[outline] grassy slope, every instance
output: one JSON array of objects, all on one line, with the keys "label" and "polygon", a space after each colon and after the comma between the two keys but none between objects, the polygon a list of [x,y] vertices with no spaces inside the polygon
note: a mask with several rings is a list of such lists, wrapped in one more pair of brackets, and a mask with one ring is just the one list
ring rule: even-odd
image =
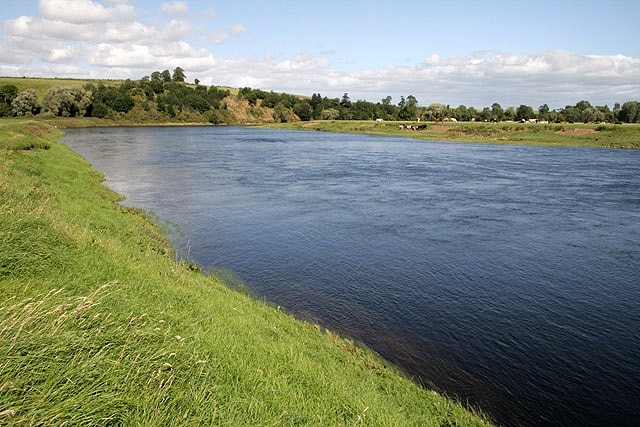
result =
[{"label": "grassy slope", "polygon": [[42,101],[48,90],[55,86],[64,87],[81,87],[88,83],[99,84],[101,83],[107,86],[112,85],[116,86],[121,84],[122,80],[101,80],[79,79],[37,78],[0,77],[0,86],[9,85],[15,85],[18,89],[21,92],[27,89],[35,89],[39,100]]},{"label": "grassy slope", "polygon": [[56,141],[61,134],[43,123],[4,119],[0,123],[0,373],[0,425],[51,425],[74,424],[109,425],[339,425],[404,426],[485,425],[481,420],[433,392],[418,387],[368,351],[313,324],[302,322],[246,295],[228,289],[214,277],[207,277],[174,260],[172,252],[151,221],[142,213],[117,205],[118,196],[101,185],[103,177],[80,157]]},{"label": "grassy slope", "polygon": [[640,125],[631,124],[619,125],[552,124],[487,123],[474,122],[460,123],[411,123],[415,125],[427,125],[426,129],[417,131],[398,128],[407,122],[389,122],[377,123],[370,121],[312,121],[271,125],[266,126],[273,128],[373,134],[380,135],[400,136],[426,140],[470,142],[483,142],[499,144],[513,144],[555,146],[578,146],[624,148],[640,148]]}]

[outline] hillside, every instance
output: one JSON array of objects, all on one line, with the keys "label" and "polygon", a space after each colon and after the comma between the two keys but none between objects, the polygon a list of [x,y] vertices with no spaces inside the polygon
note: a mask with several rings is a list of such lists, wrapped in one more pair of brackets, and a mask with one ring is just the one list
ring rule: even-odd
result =
[{"label": "hillside", "polygon": [[177,259],[155,225],[141,211],[117,205],[118,196],[102,185],[103,176],[57,140],[62,132],[40,122],[5,118],[0,121],[0,292],[0,425],[188,425],[447,426],[480,426],[488,423],[432,391],[417,386],[372,352],[315,324],[301,322],[275,308],[225,286],[218,278],[202,274],[196,267]]},{"label": "hillside", "polygon": [[[190,123],[237,124],[268,123],[300,120],[293,110],[300,96],[269,92],[248,88],[237,89],[224,87],[196,85],[168,80],[151,79],[147,76],[140,80],[108,80],[0,77],[0,117],[15,115],[13,100],[18,97],[23,101],[17,116],[28,116],[35,115],[43,119],[77,117],[106,120],[111,123],[124,125],[137,124]],[[30,98],[23,95],[34,90],[35,96]]]}]

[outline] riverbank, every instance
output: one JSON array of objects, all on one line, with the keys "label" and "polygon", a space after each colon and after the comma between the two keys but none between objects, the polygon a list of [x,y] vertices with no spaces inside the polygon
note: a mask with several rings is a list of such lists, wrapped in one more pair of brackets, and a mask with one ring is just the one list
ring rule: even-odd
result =
[{"label": "riverbank", "polygon": [[407,137],[424,140],[503,144],[550,146],[576,146],[610,148],[640,148],[640,125],[632,124],[615,125],[611,124],[556,124],[503,122],[499,123],[461,122],[434,123],[430,122],[384,122],[362,121],[335,121],[318,121],[272,124],[263,125],[262,127],[279,129],[353,133]]},{"label": "riverbank", "polygon": [[486,421],[432,391],[421,388],[370,351],[315,324],[299,321],[271,306],[225,286],[220,279],[198,271],[197,267],[178,259],[152,220],[143,212],[118,205],[119,196],[102,185],[103,175],[58,141],[62,133],[50,125],[28,120],[0,120],[0,288],[4,297],[0,303],[0,424],[235,425],[488,425]]}]

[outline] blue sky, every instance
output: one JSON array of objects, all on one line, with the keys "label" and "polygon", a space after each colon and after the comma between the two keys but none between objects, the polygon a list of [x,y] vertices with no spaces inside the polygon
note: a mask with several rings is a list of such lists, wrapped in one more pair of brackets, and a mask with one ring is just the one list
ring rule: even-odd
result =
[{"label": "blue sky", "polygon": [[434,102],[481,107],[497,102],[505,107],[526,104],[535,108],[544,103],[555,109],[585,99],[598,106],[640,99],[640,29],[635,21],[640,14],[640,2],[624,0],[594,1],[440,1],[298,1],[86,0],[30,0],[5,4],[0,9],[0,75],[111,78],[139,78],[152,72],[182,66],[190,82],[197,78],[204,84],[243,86],[308,95],[316,93],[336,98],[347,92],[352,100],[363,99],[376,102],[389,95],[396,102],[403,96],[414,95],[423,106]]}]

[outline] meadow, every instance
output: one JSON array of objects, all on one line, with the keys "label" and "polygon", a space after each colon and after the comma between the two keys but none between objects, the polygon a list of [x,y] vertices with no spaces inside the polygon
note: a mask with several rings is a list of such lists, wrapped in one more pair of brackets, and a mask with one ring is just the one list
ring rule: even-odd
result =
[{"label": "meadow", "polygon": [[[395,122],[349,121],[336,120],[334,121],[316,121],[285,123],[266,125],[266,127],[282,129],[356,133],[408,137],[422,140],[531,145],[548,146],[576,146],[618,148],[640,148],[640,124],[557,124],[501,122],[497,123],[471,122],[449,122],[445,123],[423,122]],[[416,127],[417,131],[409,127]]]},{"label": "meadow", "polygon": [[0,119],[0,370],[0,425],[267,425],[468,426],[490,425],[487,419],[416,383],[368,349],[316,324],[299,320],[277,308],[227,286],[221,278],[201,272],[196,266],[177,258],[150,214],[117,204],[121,197],[103,186],[104,175],[58,141],[63,133],[49,124],[25,119]]}]

